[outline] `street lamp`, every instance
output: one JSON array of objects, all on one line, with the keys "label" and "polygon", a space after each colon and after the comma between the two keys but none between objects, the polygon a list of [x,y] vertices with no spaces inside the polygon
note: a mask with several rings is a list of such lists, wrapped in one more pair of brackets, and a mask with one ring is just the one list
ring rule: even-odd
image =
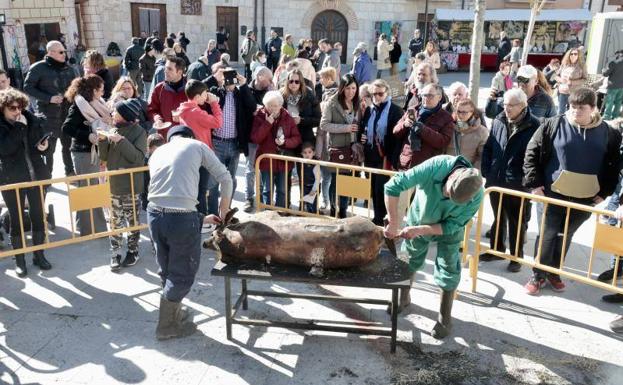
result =
[{"label": "street lamp", "polygon": [[0,54],[2,57],[2,63],[3,67],[7,72],[8,70],[8,63],[6,55],[6,51],[4,41],[3,31],[3,27],[6,23],[6,18],[5,14],[0,14]]}]

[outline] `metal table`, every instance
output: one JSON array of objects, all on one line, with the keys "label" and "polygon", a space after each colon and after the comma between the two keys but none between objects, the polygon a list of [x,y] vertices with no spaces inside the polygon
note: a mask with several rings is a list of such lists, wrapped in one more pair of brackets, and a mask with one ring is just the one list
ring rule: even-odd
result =
[{"label": "metal table", "polygon": [[[270,265],[259,263],[247,263],[225,264],[219,261],[212,270],[211,275],[223,277],[225,286],[225,314],[227,339],[232,340],[232,324],[252,325],[268,327],[272,326],[299,329],[391,336],[391,352],[394,353],[396,348],[398,295],[398,289],[410,289],[410,274],[407,262],[394,257],[386,249],[382,249],[376,261],[368,265],[356,268],[326,270],[323,278],[310,275],[309,268],[283,265]],[[313,320],[304,320],[304,322],[291,322],[275,320],[237,318],[237,313],[241,306],[243,310],[248,310],[248,298],[250,296],[257,296],[289,298],[384,305],[391,305],[391,327],[363,327],[361,322],[350,322],[339,325],[329,325],[333,321]],[[391,301],[375,299],[312,294],[284,293],[248,289],[247,280],[260,280],[280,282],[293,282],[309,284],[385,289],[392,290]],[[231,296],[231,279],[241,279],[241,293],[233,306]]]}]

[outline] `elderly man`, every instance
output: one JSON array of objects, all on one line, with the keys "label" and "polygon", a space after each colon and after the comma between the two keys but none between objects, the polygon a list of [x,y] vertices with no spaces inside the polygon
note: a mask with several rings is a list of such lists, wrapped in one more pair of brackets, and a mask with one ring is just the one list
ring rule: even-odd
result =
[{"label": "elderly man", "polygon": [[[528,144],[524,164],[524,178],[523,185],[534,194],[586,205],[598,204],[613,193],[618,182],[621,156],[619,149],[621,142],[621,134],[603,121],[598,111],[595,110],[596,96],[594,92],[586,87],[572,92],[569,99],[570,109],[563,115],[546,120],[536,132]],[[567,230],[564,251],[568,252],[572,237],[582,223],[590,217],[590,213],[582,211],[572,210],[567,214],[567,208],[548,204],[541,242],[542,246],[539,263],[557,268],[561,263],[563,243],[563,232]],[[562,292],[566,286],[557,275],[534,268],[532,279],[524,286],[528,294],[537,295],[548,282],[555,292]]]},{"label": "elderly man", "polygon": [[449,101],[445,103],[443,107],[447,112],[451,114],[454,112],[458,102],[469,97],[468,87],[462,82],[453,82],[448,88],[447,94]]},{"label": "elderly man", "polygon": [[[150,233],[154,244],[163,290],[160,302],[159,319],[155,335],[160,340],[191,335],[196,329],[196,325],[188,319],[188,313],[181,308],[181,301],[189,292],[199,267],[201,252],[201,226],[205,219],[196,209],[200,176],[199,169],[202,167],[221,184],[226,196],[231,196],[232,188],[231,178],[227,170],[219,161],[207,145],[195,139],[192,130],[185,126],[174,126],[168,134],[169,143],[163,145],[152,154],[149,161],[150,180],[147,211]],[[229,199],[225,198],[221,203],[219,217],[212,215],[205,218],[206,222],[216,224],[226,215],[230,204]]]},{"label": "elderly man", "polygon": [[367,51],[368,47],[366,43],[360,41],[353,52],[353,64],[351,72],[359,84],[362,84],[373,80],[374,72],[374,66],[372,58],[368,55]]},{"label": "elderly man", "polygon": [[[407,91],[406,99],[404,107],[405,111],[412,103],[411,100],[414,96],[418,99],[417,103],[421,102],[419,95],[425,86],[429,84],[437,84],[439,83],[436,71],[432,65],[427,62],[421,63],[415,68],[410,77],[405,84]],[[442,93],[442,99],[445,103],[447,100],[445,93]]]},{"label": "elderly man", "polygon": [[[504,112],[497,116],[493,122],[491,132],[483,150],[482,163],[482,173],[486,180],[486,187],[494,186],[507,188],[522,191],[526,191],[522,184],[524,174],[523,166],[526,149],[528,143],[539,126],[539,120],[531,114],[526,95],[522,90],[514,88],[506,92],[504,96]],[[509,242],[510,254],[514,255],[517,249],[517,257],[523,258],[523,242],[531,210],[529,201],[525,201],[521,220],[519,217],[522,199],[505,195],[502,200],[501,210],[498,214],[500,196],[496,192],[489,196],[495,218],[499,218],[499,226],[492,226],[492,234],[490,238],[490,248],[502,252],[506,251],[505,239],[507,226],[509,230]],[[512,272],[518,272],[521,267],[520,263],[511,261],[506,269]],[[492,261],[500,258],[490,254],[484,254],[480,257],[480,261]],[[495,228],[500,227],[496,237]],[[517,239],[518,231],[520,233],[518,244]]]},{"label": "elderly man", "polygon": [[[440,339],[448,335],[451,329],[451,311],[455,292],[460,281],[461,265],[459,251],[463,238],[465,226],[478,210],[484,195],[480,173],[464,158],[446,155],[442,155],[430,159],[403,173],[397,173],[385,186],[385,202],[388,214],[388,222],[384,232],[387,238],[401,237],[406,239],[401,249],[408,254],[410,270],[414,273],[422,268],[431,242],[437,242],[437,254],[435,260],[434,281],[441,289],[441,301],[438,319],[431,333],[434,338]],[[416,188],[416,194],[408,212],[407,227],[399,230],[402,220],[398,210],[399,194],[412,188]],[[405,290],[401,292],[400,310],[411,304],[410,292]]]},{"label": "elderly man", "polygon": [[165,64],[165,80],[157,84],[154,88],[148,106],[148,116],[150,120],[154,122],[154,127],[165,138],[169,127],[166,123],[179,123],[179,117],[172,114],[182,103],[188,100],[185,91],[186,80],[183,75],[185,67],[185,63],[183,59],[175,57],[167,57]]},{"label": "elderly man", "polygon": [[[548,118],[557,115],[557,110],[550,95],[548,95],[538,83],[538,70],[534,67],[530,65],[519,67],[516,78],[518,88],[522,90],[528,97],[528,105],[532,114],[538,118]],[[504,110],[503,105],[503,99],[497,96],[497,90],[492,90],[485,111],[486,117],[493,119],[497,116]]]},{"label": "elderly man", "polygon": [[49,148],[44,160],[51,176],[53,168],[53,158],[58,138],[60,138],[62,147],[62,156],[66,176],[75,175],[70,150],[71,138],[65,134],[61,133],[61,126],[67,116],[69,104],[64,98],[64,94],[76,76],[74,70],[67,64],[66,57],[67,53],[62,43],[58,41],[50,41],[46,46],[47,53],[44,59],[32,65],[25,79],[24,86],[24,91],[36,100],[36,107],[38,111],[46,116],[45,130],[53,135],[49,141]]}]

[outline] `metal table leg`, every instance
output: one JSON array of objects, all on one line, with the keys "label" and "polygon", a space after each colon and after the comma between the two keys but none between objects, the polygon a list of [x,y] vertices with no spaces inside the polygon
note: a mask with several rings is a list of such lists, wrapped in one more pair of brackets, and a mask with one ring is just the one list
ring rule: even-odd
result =
[{"label": "metal table leg", "polygon": [[228,340],[232,340],[232,317],[231,294],[231,283],[229,277],[225,277],[225,308],[226,330],[226,335]]},{"label": "metal table leg", "polygon": [[392,300],[391,323],[391,336],[390,349],[391,353],[395,353],[396,349],[397,331],[398,307],[398,288],[394,288],[392,291]]},{"label": "metal table leg", "polygon": [[246,279],[242,279],[241,281],[242,285],[242,291],[243,301],[242,306],[243,310],[248,310],[248,304],[247,297],[248,299],[247,290],[247,281]]}]

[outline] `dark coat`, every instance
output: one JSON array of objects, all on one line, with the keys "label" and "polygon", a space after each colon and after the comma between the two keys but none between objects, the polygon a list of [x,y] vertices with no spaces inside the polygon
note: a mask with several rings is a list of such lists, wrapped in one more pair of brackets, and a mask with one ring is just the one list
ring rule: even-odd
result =
[{"label": "dark coat", "polygon": [[[382,154],[380,153],[378,148],[373,144],[371,145],[367,143],[364,144],[364,162],[366,166],[380,168],[384,166],[387,168],[391,167],[389,163],[384,164],[386,158],[390,159],[395,150],[396,142],[392,130],[400,120],[403,114],[402,108],[392,103],[389,108],[387,130],[385,135],[384,142],[380,147]],[[360,125],[360,129],[357,140],[361,143],[361,135],[366,134],[366,128],[371,115],[371,108],[377,108],[373,106],[365,109]],[[383,104],[377,114],[377,118],[380,118],[380,110],[385,107]]]},{"label": "dark coat", "polygon": [[392,167],[396,170],[407,170],[435,156],[443,154],[453,138],[455,124],[451,115],[442,108],[437,112],[429,116],[424,123],[420,126],[419,134],[421,141],[421,151],[413,152],[409,140],[409,134],[411,127],[404,126],[407,114],[406,112],[394,127],[393,132],[396,142],[398,145],[392,155]]},{"label": "dark coat", "polygon": [[178,52],[180,53],[176,53],[176,57],[183,59],[185,64],[185,68],[188,69],[191,63],[189,59],[185,53],[183,52]]},{"label": "dark coat", "polygon": [[39,151],[36,146],[40,139],[44,136],[45,132],[43,128],[44,119],[33,114],[26,110],[22,112],[27,122],[26,126],[22,123],[18,122],[11,124],[0,113],[0,185],[49,179],[51,177],[43,159],[44,152]]},{"label": "dark coat", "polygon": [[155,56],[151,56],[147,54],[143,54],[139,60],[139,66],[142,76],[143,82],[151,82],[153,78],[156,68],[156,60]]},{"label": "dark coat", "polygon": [[[523,184],[526,188],[531,189],[544,186],[545,182],[544,172],[545,168],[555,151],[553,143],[556,132],[563,123],[564,116],[556,116],[556,117],[545,120],[537,130],[528,144],[524,161],[524,177]],[[621,164],[621,155],[620,151],[621,141],[621,133],[603,122],[601,124],[606,124],[608,132],[608,137],[607,148],[598,177],[600,189],[597,195],[605,199],[614,192],[618,181],[618,177]]]},{"label": "dark coat", "polygon": [[70,150],[74,152],[90,152],[92,144],[88,138],[92,131],[91,127],[82,113],[74,102],[69,109],[69,112],[62,126],[62,132],[72,138]]},{"label": "dark coat", "polygon": [[523,167],[526,150],[528,143],[536,131],[540,124],[539,120],[531,114],[528,106],[528,112],[524,118],[519,124],[517,130],[511,135],[509,132],[509,124],[505,113],[502,113],[493,120],[491,130],[483,151],[481,166],[482,174],[486,179],[486,186],[496,186],[509,188],[523,191],[522,181],[524,176]]},{"label": "dark coat", "polygon": [[[541,119],[545,118],[549,118],[557,115],[557,109],[551,96],[545,93],[539,85],[536,93],[528,99],[528,105],[530,108],[532,114],[536,117]],[[485,113],[488,118],[493,119],[503,112],[503,98],[497,98],[497,100],[488,99],[487,104],[485,109]]]},{"label": "dark coat", "polygon": [[394,48],[389,52],[390,61],[392,64],[400,62],[400,58],[402,54],[402,50],[400,45],[398,42],[394,42],[396,43],[393,43]]},{"label": "dark coat", "polygon": [[104,82],[104,93],[103,98],[107,101],[110,97],[115,84],[114,81],[112,73],[106,68],[104,68],[96,72],[96,76],[97,74]]},{"label": "dark coat", "polygon": [[51,97],[57,95],[63,95],[69,87],[72,81],[76,76],[75,71],[68,65],[64,63],[60,63],[51,58],[46,56],[43,60],[32,65],[24,81],[24,91],[29,95],[36,99],[36,107],[37,111],[45,115],[46,119],[45,127],[47,131],[53,132],[56,137],[60,137],[60,128],[68,112],[69,103],[65,101],[61,104],[56,104],[50,103]]},{"label": "dark coat", "polygon": [[[234,98],[236,106],[236,116],[237,142],[239,151],[247,156],[248,154],[248,144],[250,140],[252,124],[253,124],[253,115],[256,110],[257,103],[247,84],[242,84],[244,85],[234,88]],[[224,107],[226,95],[226,90],[222,87],[217,88],[213,87],[210,91],[219,97],[219,103],[224,115]]]},{"label": "dark coat", "polygon": [[204,63],[204,61],[208,61],[208,58],[202,55],[198,60],[194,62],[188,67],[187,73],[187,77],[190,81],[192,79],[201,81],[205,79],[210,75],[211,71],[209,65]]},{"label": "dark coat", "polygon": [[[300,121],[298,128],[303,142],[315,143],[315,136],[313,132],[313,128],[318,126],[320,122],[321,114],[319,103],[315,96],[314,92],[308,87],[304,98],[302,96],[298,104]],[[284,100],[284,104],[283,107],[287,109],[287,101]]]},{"label": "dark coat", "polygon": [[144,46],[141,46],[137,41],[137,44],[134,44],[127,48],[124,59],[124,66],[128,71],[139,70],[139,60],[144,53],[145,53]]},{"label": "dark coat", "polygon": [[506,56],[510,53],[511,49],[511,43],[509,38],[507,37],[506,37],[500,41],[498,48],[498,59],[500,62],[503,61]]}]

